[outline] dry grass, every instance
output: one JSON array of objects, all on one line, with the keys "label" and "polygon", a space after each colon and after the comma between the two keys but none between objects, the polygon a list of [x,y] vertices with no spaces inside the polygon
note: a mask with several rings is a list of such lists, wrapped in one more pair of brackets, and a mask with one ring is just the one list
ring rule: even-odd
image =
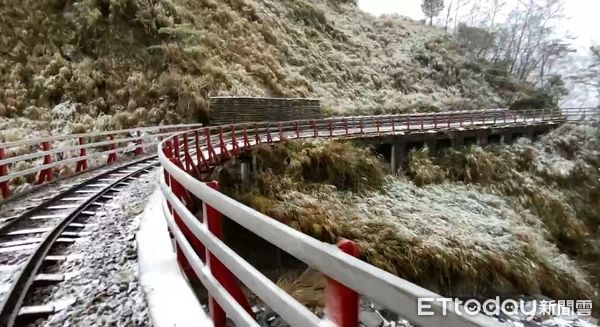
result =
[{"label": "dry grass", "polygon": [[[600,187],[598,183],[600,163],[599,143],[593,127],[573,126],[566,125],[546,136],[538,142],[531,144],[525,139],[510,147],[494,147],[487,149],[473,146],[461,151],[452,150],[438,158],[430,156],[425,152],[412,154],[408,174],[417,184],[429,184],[449,180],[480,185],[489,191],[511,197],[525,209],[529,210],[543,220],[554,239],[567,252],[586,250],[585,238],[589,233],[596,234],[600,221],[594,213],[600,210]],[[421,176],[442,175],[428,179]]]},{"label": "dry grass", "polygon": [[[207,96],[211,95],[294,96],[321,97],[330,113],[349,112],[401,112],[464,108],[465,104],[480,107],[498,105],[510,100],[514,95],[500,96],[480,72],[469,68],[456,43],[446,33],[400,17],[375,18],[359,11],[353,1],[313,0],[198,0],[156,0],[70,1],[0,0],[0,28],[3,32],[0,42],[0,105],[0,115],[6,117],[26,117],[39,128],[65,132],[75,123],[94,128],[119,128],[139,125],[204,120],[208,112]],[[52,113],[54,107],[69,102],[78,109],[65,117]],[[94,119],[109,115],[102,125],[94,124]],[[51,125],[57,120],[65,120],[66,127]]]},{"label": "dry grass", "polygon": [[[452,151],[437,158],[427,155],[412,155],[411,160],[411,167],[418,167],[410,170],[408,175],[417,183],[425,184],[438,183],[442,181],[454,181],[478,185],[485,191],[504,196],[519,210],[527,210],[543,223],[546,239],[557,245],[561,251],[578,260],[596,282],[600,282],[600,268],[598,264],[600,257],[600,220],[597,214],[600,210],[600,143],[598,139],[596,127],[576,126],[566,125],[544,137],[540,141],[533,143],[523,139],[509,147],[494,147],[487,149],[472,146],[463,151]],[[425,180],[419,176],[442,171],[443,177]]]},{"label": "dry grass", "polygon": [[[468,296],[542,294],[556,298],[594,298],[593,274],[584,263],[569,257],[551,232],[545,232],[549,221],[523,206],[515,206],[511,197],[493,194],[476,186],[437,182],[452,175],[458,180],[499,185],[494,173],[502,172],[502,164],[490,153],[474,148],[468,150],[461,169],[450,169],[441,159],[429,157],[426,151],[413,153],[413,169],[422,164],[422,171],[410,177],[419,176],[420,184],[436,183],[420,187],[408,179],[387,177],[380,185],[379,190],[367,189],[355,190],[333,186],[328,178],[304,179],[302,164],[314,147],[332,146],[327,143],[306,144],[294,143],[272,149],[264,148],[258,152],[262,169],[257,175],[256,188],[241,191],[230,184],[224,190],[260,211],[294,228],[325,242],[334,243],[343,238],[358,241],[365,260],[396,275],[447,295]],[[318,287],[311,285],[305,287],[300,277],[295,288],[301,294],[312,294],[318,291]],[[516,164],[532,167],[536,165],[536,159],[531,157],[525,160],[515,159]],[[339,162],[355,156],[340,156],[335,162],[321,161],[326,165],[344,166]],[[445,159],[453,163],[461,158],[456,154]],[[344,144],[344,151],[363,151]],[[377,158],[365,153],[366,163]],[[524,152],[530,151],[531,145],[521,145]],[[438,165],[430,172],[426,171],[434,164]],[[365,175],[367,183],[370,177]]]}]

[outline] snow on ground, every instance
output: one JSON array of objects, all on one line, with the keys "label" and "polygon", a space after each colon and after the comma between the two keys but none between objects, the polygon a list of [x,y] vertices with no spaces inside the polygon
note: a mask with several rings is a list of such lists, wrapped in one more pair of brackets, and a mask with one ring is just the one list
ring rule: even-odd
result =
[{"label": "snow on ground", "polygon": [[71,258],[64,262],[56,271],[66,272],[66,282],[36,290],[36,294],[44,294],[46,299],[50,296],[52,302],[73,302],[64,309],[46,320],[40,320],[30,326],[151,326],[146,296],[139,281],[137,249],[135,235],[139,227],[141,215],[154,188],[156,173],[151,173],[143,176],[128,186],[113,199],[100,208],[95,216],[88,218],[83,231],[91,233],[89,237],[82,238],[66,249]]},{"label": "snow on ground", "polygon": [[179,327],[211,325],[205,312],[178,266],[175,252],[172,245],[162,207],[162,197],[160,190],[156,190],[150,197],[141,219],[141,224],[137,236],[140,274],[139,278],[148,300],[149,310],[153,325],[159,327],[175,326]]},{"label": "snow on ground", "polygon": [[30,193],[24,194],[20,197],[0,205],[0,225],[4,224],[7,218],[22,214],[24,210],[40,204],[44,201],[61,192],[63,192],[74,186],[84,182],[87,180],[106,172],[126,165],[141,158],[125,159],[124,159],[112,165],[108,165],[71,177],[60,180],[57,180],[37,189],[33,189]]}]

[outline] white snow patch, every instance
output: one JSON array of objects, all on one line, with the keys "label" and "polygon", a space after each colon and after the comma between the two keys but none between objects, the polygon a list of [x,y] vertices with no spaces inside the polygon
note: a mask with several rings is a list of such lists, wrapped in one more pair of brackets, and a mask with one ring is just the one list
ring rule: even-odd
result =
[{"label": "white snow patch", "polygon": [[138,262],[140,270],[140,281],[146,293],[153,325],[157,327],[168,326],[212,326],[212,321],[209,319],[178,266],[175,253],[168,232],[167,225],[162,210],[160,190],[157,189],[151,196],[142,215],[140,228],[136,237],[138,244]]}]

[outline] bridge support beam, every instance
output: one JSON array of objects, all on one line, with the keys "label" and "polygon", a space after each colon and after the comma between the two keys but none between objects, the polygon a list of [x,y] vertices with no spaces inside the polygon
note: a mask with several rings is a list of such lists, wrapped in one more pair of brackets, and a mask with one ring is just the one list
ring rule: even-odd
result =
[{"label": "bridge support beam", "polygon": [[240,168],[240,173],[243,184],[244,183],[248,182],[249,176],[249,163],[245,161],[241,161]]},{"label": "bridge support beam", "polygon": [[257,165],[258,165],[257,159],[257,155],[254,153],[252,153],[252,172],[255,173],[256,173],[258,169]]},{"label": "bridge support beam", "polygon": [[480,131],[482,132],[477,133],[477,145],[482,146],[484,146],[488,144],[488,131],[486,130]]},{"label": "bridge support beam", "polygon": [[437,147],[437,140],[434,138],[429,138],[425,143],[425,144],[428,149],[430,154],[434,155],[436,153]]},{"label": "bridge support beam", "polygon": [[525,136],[531,140],[532,141],[536,140],[535,139],[535,129],[530,127],[527,127],[525,130]]},{"label": "bridge support beam", "polygon": [[506,134],[502,134],[501,138],[501,142],[504,144],[508,144],[512,143],[512,134],[510,133],[504,133]]},{"label": "bridge support beam", "polygon": [[398,141],[391,145],[391,153],[390,157],[391,167],[392,171],[395,173],[401,168],[403,163],[406,159],[407,156],[406,151],[406,143],[402,141]]},{"label": "bridge support beam", "polygon": [[462,148],[464,145],[464,137],[457,133],[456,133],[451,136],[451,143],[453,148],[456,149]]}]

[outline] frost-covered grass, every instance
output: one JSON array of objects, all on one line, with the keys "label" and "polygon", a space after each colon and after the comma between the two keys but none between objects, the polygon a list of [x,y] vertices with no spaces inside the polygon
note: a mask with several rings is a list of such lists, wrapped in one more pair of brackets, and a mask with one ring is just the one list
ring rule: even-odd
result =
[{"label": "frost-covered grass", "polygon": [[[294,158],[298,156],[303,158],[315,147],[340,147],[330,142],[318,142],[317,145],[305,143],[285,146],[286,151],[271,150],[266,157],[272,159],[273,152],[283,154],[283,160],[259,160],[261,170],[256,176],[256,188],[243,188],[235,176],[236,169],[222,171],[221,176],[227,192],[266,214],[320,240],[333,243],[344,237],[358,242],[363,254],[363,259],[379,267],[425,287],[453,296],[537,295],[541,294],[556,298],[596,298],[593,271],[588,267],[589,261],[580,256],[574,256],[555,235],[561,228],[552,229],[547,219],[538,212],[516,202],[514,197],[496,191],[495,187],[501,187],[496,171],[503,171],[501,167],[512,163],[490,160],[498,166],[492,169],[487,162],[472,158],[468,182],[464,184],[465,174],[452,179],[448,168],[435,163],[444,158],[434,158],[421,154],[419,162],[413,158],[412,166],[428,170],[427,166],[438,165],[430,175],[436,178],[423,177],[416,183],[412,174],[407,177],[388,177],[376,188],[352,188],[339,183],[335,185],[328,178],[314,179],[306,178],[307,174],[298,174]],[[338,161],[361,160],[363,165],[381,167],[376,169],[363,169],[358,171],[385,171],[380,161],[366,151],[360,156],[352,155],[353,151],[363,151],[346,144],[348,155],[338,157],[335,161],[319,160],[320,165],[328,165],[330,172],[347,167]],[[592,208],[597,204],[584,193],[574,190],[568,195],[582,207]],[[567,131],[565,127],[544,140],[572,139],[564,135],[578,135],[579,128]],[[293,287],[294,281],[283,281],[300,295],[315,293],[314,287]],[[531,147],[520,143],[512,148],[503,150],[517,158],[522,157],[517,150]],[[364,185],[370,185],[370,174],[357,175]],[[524,164],[538,167],[536,158],[523,159]],[[552,186],[544,186],[539,198],[547,196]],[[493,156],[493,152],[482,151],[478,156]],[[488,186],[468,185],[485,180]],[[568,196],[558,191],[554,197]],[[570,224],[564,223],[564,230],[570,230]],[[265,158],[264,152],[258,151],[259,158]],[[533,194],[523,193],[522,198],[528,198]],[[451,156],[443,160],[457,160]],[[465,152],[472,155],[475,150]],[[564,144],[560,141],[551,144]],[[523,181],[514,182],[523,185]]]},{"label": "frost-covered grass", "polygon": [[503,104],[520,91],[506,94],[494,82],[490,82],[486,71],[468,64],[461,55],[457,43],[443,31],[400,17],[375,18],[361,11],[350,1],[318,0],[198,0],[33,1],[0,0],[0,10],[2,31],[0,61],[0,117],[26,117],[33,129],[48,129],[60,133],[74,123],[84,127],[125,128],[139,125],[201,120],[208,114],[208,95],[295,96],[320,97],[329,113],[352,112],[404,112],[461,108],[480,108]]},{"label": "frost-covered grass", "polygon": [[[511,146],[485,148],[471,147],[461,151],[451,151],[436,158],[423,151],[413,153],[407,174],[418,184],[429,184],[447,180],[479,185],[487,192],[505,196],[518,208],[529,211],[543,222],[549,239],[558,245],[565,253],[585,258],[591,262],[597,261],[600,257],[600,246],[598,240],[600,236],[600,220],[598,214],[600,210],[600,146],[597,127],[565,125],[534,143],[524,139]],[[596,263],[592,270],[594,276],[599,276],[600,268]]]}]

